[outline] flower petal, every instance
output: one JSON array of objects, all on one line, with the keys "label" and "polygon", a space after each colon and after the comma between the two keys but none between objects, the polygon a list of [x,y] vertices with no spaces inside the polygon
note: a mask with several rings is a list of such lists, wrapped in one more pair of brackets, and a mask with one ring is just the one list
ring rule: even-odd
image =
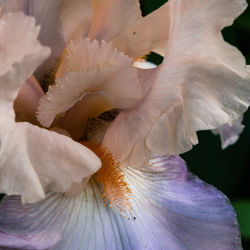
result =
[{"label": "flower petal", "polygon": [[32,233],[27,235],[17,236],[11,235],[0,231],[0,236],[2,244],[3,245],[9,249],[14,246],[15,248],[22,249],[30,250],[33,249],[50,249],[56,245],[60,239],[60,235],[56,233],[50,232],[43,232],[36,234],[37,233]]},{"label": "flower petal", "polygon": [[36,76],[40,79],[46,74],[50,73],[54,70],[64,48],[65,42],[62,33],[62,27],[60,19],[60,10],[63,0],[58,0],[40,1],[32,0],[28,1],[24,0],[3,0],[2,3],[3,8],[3,12],[12,12],[23,11],[27,15],[35,17],[37,24],[41,25],[41,30],[39,34],[39,40],[43,45],[48,46],[53,50],[49,58],[40,66],[38,71],[36,72]]},{"label": "flower petal", "polygon": [[[50,87],[46,95],[41,98],[38,110],[38,119],[44,126],[49,127],[57,114],[62,113],[68,110],[81,99],[85,103],[81,107],[87,112],[91,111],[91,107],[85,108],[88,103],[87,98],[91,98],[95,95],[107,99],[112,106],[108,105],[108,109],[117,108],[128,108],[135,104],[141,96],[141,87],[138,81],[136,69],[132,67],[133,62],[132,59],[114,49],[105,42],[103,41],[100,43],[96,41],[92,42],[88,38],[77,42],[72,42],[69,46],[66,60],[67,64],[64,69],[65,75],[57,80],[55,85]],[[102,110],[103,112],[107,110]]]},{"label": "flower petal", "polygon": [[100,161],[92,151],[78,143],[74,142],[71,138],[25,123],[17,123],[9,129],[11,121],[1,122],[1,130],[0,134],[1,142],[0,167],[0,192],[10,195],[15,194],[22,195],[22,202],[34,202],[44,198],[44,191],[65,192],[69,190],[73,184],[81,182],[83,178],[90,176],[98,170],[101,165]]},{"label": "flower petal", "polygon": [[87,37],[91,23],[92,19],[92,14],[91,1],[89,0],[64,0],[63,3],[61,10],[61,19],[63,27],[63,31],[64,35],[66,41],[73,40],[77,40],[82,38]]},{"label": "flower petal", "polygon": [[111,41],[113,47],[117,48],[121,51],[130,56],[134,58],[143,56],[149,52],[153,50],[158,53],[160,52],[156,49],[160,49],[164,51],[164,54],[160,53],[160,54],[164,56],[169,35],[170,21],[170,11],[169,4],[166,3],[160,8],[146,16],[139,19],[131,25],[124,31],[116,37]]},{"label": "flower petal", "polygon": [[114,37],[118,35],[126,29],[130,25],[140,18],[141,14],[139,2],[138,0],[91,0],[93,11],[93,18],[90,30],[88,36],[93,39],[109,41]]},{"label": "flower petal", "polygon": [[[198,250],[202,249],[207,250],[213,249],[218,250],[224,249],[233,250],[241,249],[239,234],[239,230],[234,211],[227,199],[222,193],[186,172],[186,167],[183,161],[178,157],[157,157],[152,161],[151,165],[141,171],[133,170],[129,168],[125,171],[126,180],[132,192],[131,198],[133,209],[130,215],[126,218],[112,208],[104,207],[100,198],[100,189],[94,180],[91,181],[82,194],[77,197],[71,198],[58,194],[49,194],[46,201],[31,205],[21,206],[19,197],[7,197],[2,203],[0,210],[0,229],[7,234],[17,237],[31,232],[36,233],[49,231],[61,233],[62,239],[54,249],[112,249],[153,249],[180,250],[187,249]],[[6,247],[6,243],[0,238],[0,245]],[[13,242],[12,247],[17,246]]]},{"label": "flower petal", "polygon": [[50,50],[46,47],[42,47],[37,39],[39,28],[35,25],[35,21],[33,17],[28,17],[21,13],[9,13],[0,18],[0,45],[2,52],[0,55],[0,121],[0,142],[1,146],[0,155],[0,191],[9,194],[21,194],[23,202],[29,202],[36,201],[44,197],[44,190],[65,191],[70,188],[73,183],[81,182],[82,178],[92,174],[99,168],[101,164],[99,159],[88,149],[66,137],[40,128],[27,123],[15,123],[15,113],[13,109],[13,103],[22,85],[49,54]]},{"label": "flower petal", "polygon": [[14,109],[16,113],[16,117],[18,115],[20,118],[20,120],[27,121],[36,124],[38,123],[36,117],[37,106],[38,106],[40,98],[44,95],[44,93],[38,82],[34,76],[33,76],[28,79],[25,82],[22,86],[14,103]]},{"label": "flower petal", "polygon": [[241,118],[234,121],[233,122],[231,126],[227,124],[225,124],[211,131],[216,135],[219,134],[220,136],[221,141],[221,145],[222,149],[224,149],[231,145],[233,145],[238,139],[244,128],[244,124],[243,126],[242,123],[243,117],[239,117]]},{"label": "flower petal", "polygon": [[[15,14],[9,13],[0,18],[0,45],[2,53],[0,55],[0,85],[1,89],[0,96],[0,114],[10,116],[14,122],[15,114],[13,110],[13,103],[22,85],[26,80],[43,61],[48,57],[50,52],[49,48],[41,46],[41,44],[36,40],[39,32],[39,27],[35,26],[35,22],[34,18],[26,16],[20,12]],[[15,24],[19,24],[17,29]],[[22,35],[26,32],[26,36]]]},{"label": "flower petal", "polygon": [[[170,7],[170,31],[165,59],[160,66],[150,72],[144,71],[145,77],[141,76],[144,82],[145,96],[140,106],[130,112],[122,113],[113,122],[105,135],[103,144],[121,161],[128,161],[129,165],[138,167],[142,166],[153,153],[173,155],[183,153],[191,149],[193,144],[198,144],[196,130],[213,129],[238,118],[248,108],[250,101],[250,72],[241,53],[235,48],[224,42],[220,30],[225,26],[231,24],[233,19],[245,8],[245,1],[241,0],[219,0],[205,2],[194,0],[190,2],[171,0],[167,3]],[[126,149],[119,144],[126,141]]]}]

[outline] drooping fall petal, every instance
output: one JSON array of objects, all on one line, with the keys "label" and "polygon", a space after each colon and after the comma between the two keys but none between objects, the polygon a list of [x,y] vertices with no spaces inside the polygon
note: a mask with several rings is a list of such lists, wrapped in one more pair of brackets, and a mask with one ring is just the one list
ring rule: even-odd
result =
[{"label": "drooping fall petal", "polygon": [[[151,162],[150,166],[138,171],[130,168],[124,169],[125,179],[131,191],[132,212],[125,217],[112,208],[104,207],[100,198],[101,194],[100,188],[93,178],[79,197],[70,198],[61,194],[49,194],[46,200],[32,205],[21,205],[19,197],[8,197],[2,202],[0,210],[0,230],[10,237],[13,235],[22,242],[22,235],[31,234],[30,240],[35,246],[35,234],[50,232],[57,233],[61,236],[61,241],[52,249],[72,249],[112,249],[152,249],[181,250],[185,249],[200,250],[222,249],[235,250],[241,249],[238,226],[234,212],[226,197],[220,192],[187,172],[185,164],[180,157],[156,157]],[[0,237],[0,246],[16,247],[18,242],[5,241],[5,237]]]},{"label": "drooping fall petal", "polygon": [[[144,100],[137,108],[130,111],[120,113],[108,130],[104,138],[103,145],[109,148],[114,155],[122,161],[126,161],[129,165],[141,167],[153,153],[166,154],[179,154],[189,150],[198,142],[196,131],[216,128],[226,123],[230,123],[244,113],[250,104],[250,76],[243,57],[237,49],[224,42],[220,30],[224,27],[230,25],[234,19],[245,9],[246,3],[242,0],[229,0],[204,1],[192,0],[191,2],[171,0],[168,3],[170,10],[170,26],[165,59],[162,64],[154,70],[144,71],[146,77],[141,76],[145,90]],[[125,141],[126,148],[119,143]]]}]

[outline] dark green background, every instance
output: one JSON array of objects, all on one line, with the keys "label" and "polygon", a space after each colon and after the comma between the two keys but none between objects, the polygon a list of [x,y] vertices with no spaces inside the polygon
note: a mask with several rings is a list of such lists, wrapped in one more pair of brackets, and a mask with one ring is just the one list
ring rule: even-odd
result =
[{"label": "dark green background", "polygon": [[[219,136],[215,136],[209,131],[203,131],[198,133],[199,141],[200,143],[189,152],[182,155],[188,164],[190,170],[203,180],[213,185],[225,193],[229,198],[237,210],[238,218],[239,216],[242,232],[243,232],[242,239],[244,249],[250,249],[250,187],[249,183],[250,175],[250,110],[245,114],[244,119],[245,129],[238,142],[234,145],[229,147],[225,150],[221,150]],[[224,29],[223,33],[225,40],[239,48],[246,58],[248,64],[250,64],[250,6],[235,22],[233,26]],[[144,15],[157,8],[165,2],[164,0],[141,0],[141,7]],[[152,60],[160,59],[154,56]],[[250,0],[248,2],[250,5]]]}]

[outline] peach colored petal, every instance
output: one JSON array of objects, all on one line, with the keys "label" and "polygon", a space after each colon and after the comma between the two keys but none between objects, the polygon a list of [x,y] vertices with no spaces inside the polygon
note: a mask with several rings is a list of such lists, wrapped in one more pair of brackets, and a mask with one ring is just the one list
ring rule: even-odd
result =
[{"label": "peach colored petal", "polygon": [[88,36],[93,39],[109,41],[109,40],[118,35],[129,26],[139,19],[141,15],[140,8],[138,0],[91,0],[92,5],[93,9],[93,18],[90,30]]},{"label": "peach colored petal", "polygon": [[117,48],[130,56],[134,57],[138,57],[143,56],[149,52],[155,50],[155,52],[165,55],[166,44],[168,40],[169,35],[170,21],[170,10],[168,2],[157,10],[144,17],[142,17],[131,25],[124,31],[116,37],[111,41],[113,47]]},{"label": "peach colored petal", "polygon": [[2,0],[3,12],[13,12],[22,11],[27,15],[35,17],[37,24],[41,26],[41,28],[38,39],[45,46],[49,46],[52,50],[50,57],[40,66],[38,71],[36,72],[36,76],[40,79],[46,74],[50,74],[54,70],[64,48],[65,44],[64,38],[62,32],[62,25],[60,19],[60,11],[62,4],[63,0],[48,0],[50,1],[43,0],[39,1],[33,0],[29,1],[23,0]]},{"label": "peach colored petal", "polygon": [[[83,114],[92,110],[88,103],[91,103],[90,99],[99,97],[100,105],[98,103],[98,109],[102,112],[113,108],[117,108],[121,109],[128,108],[135,104],[141,96],[141,87],[138,81],[136,68],[132,68],[133,60],[114,49],[105,42],[98,43],[97,41],[91,42],[89,38],[76,42],[70,44],[66,58],[68,64],[65,69],[66,74],[61,78],[57,79],[56,85],[50,87],[46,95],[41,98],[38,110],[38,119],[44,126],[49,127],[52,123],[56,115],[65,112],[75,105],[78,101],[82,100],[85,104],[81,107]],[[104,109],[102,111],[101,104],[102,100]],[[79,113],[73,115],[77,119]],[[89,117],[84,115],[85,119]],[[88,102],[87,98],[90,98]],[[98,115],[98,113],[92,115]]]},{"label": "peach colored petal", "polygon": [[166,56],[162,65],[141,75],[144,87],[144,101],[135,109],[129,112],[122,112],[110,126],[104,138],[103,144],[107,147],[122,161],[127,161],[131,166],[140,167],[152,153],[167,154],[179,154],[189,150],[198,142],[196,130],[213,129],[225,123],[230,123],[241,115],[248,108],[250,101],[250,73],[245,64],[245,60],[238,50],[223,41],[220,31],[223,27],[231,24],[234,19],[245,9],[245,1],[239,0],[228,1],[224,0],[217,0],[204,2],[196,0],[190,2],[175,0],[168,1],[170,9],[170,32],[167,47]]},{"label": "peach colored petal", "polygon": [[35,124],[38,123],[36,117],[37,106],[38,106],[40,98],[44,95],[44,93],[38,82],[34,76],[33,76],[28,79],[25,82],[22,86],[14,103],[14,109],[16,113],[20,116],[22,120],[25,120]]},{"label": "peach colored petal", "polygon": [[[0,114],[6,114],[14,120],[15,116],[13,109],[13,103],[22,85],[33,72],[50,54],[50,49],[46,47],[42,47],[37,38],[39,31],[39,27],[35,25],[35,19],[27,16],[20,12],[15,14],[9,13],[0,18],[0,45],[1,49],[0,60],[0,85],[1,89],[0,96],[1,103],[0,108]],[[18,29],[16,25],[18,22]]]},{"label": "peach colored petal", "polygon": [[1,131],[0,135],[1,141],[0,168],[0,192],[10,195],[14,194],[21,195],[23,202],[34,202],[44,198],[44,191],[65,192],[70,189],[73,183],[80,183],[83,178],[90,176],[98,170],[101,165],[100,161],[94,153],[87,148],[67,137],[23,122],[17,123],[10,128],[11,121],[8,121],[5,117],[5,122],[1,122]]},{"label": "peach colored petal", "polygon": [[61,19],[63,27],[63,31],[64,35],[66,41],[73,40],[78,40],[78,39],[86,37],[89,31],[90,25],[91,25],[92,15],[91,0],[64,0],[61,9]]},{"label": "peach colored petal", "polygon": [[39,31],[39,27],[35,26],[35,18],[26,16],[21,13],[9,13],[1,17],[0,22],[0,45],[1,49],[0,60],[0,141],[1,148],[0,153],[0,193],[13,194],[21,195],[23,202],[33,202],[38,200],[44,198],[44,191],[51,190],[63,192],[70,188],[73,183],[81,182],[83,178],[93,173],[100,167],[101,163],[97,156],[85,147],[62,135],[39,128],[28,123],[15,123],[15,113],[13,109],[13,103],[24,83],[33,73],[38,66],[48,57],[50,52],[49,48],[41,46],[37,39]]}]

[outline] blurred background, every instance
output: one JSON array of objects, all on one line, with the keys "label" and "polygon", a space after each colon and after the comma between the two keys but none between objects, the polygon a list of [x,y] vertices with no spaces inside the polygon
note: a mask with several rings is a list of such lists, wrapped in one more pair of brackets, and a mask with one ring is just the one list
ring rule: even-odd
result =
[{"label": "blurred background", "polygon": [[[183,154],[182,156],[186,161],[190,170],[204,181],[214,186],[223,192],[230,200],[236,210],[241,230],[243,249],[250,249],[250,109],[245,114],[243,123],[245,128],[236,144],[235,144],[222,151],[219,136],[214,135],[209,131],[203,131],[198,133],[199,140],[199,144],[193,148],[190,152]],[[232,27],[228,27],[223,30],[223,34],[226,41],[235,46],[242,52],[245,57],[248,65],[250,62],[250,6],[235,22]],[[141,6],[143,15],[145,15],[156,9],[164,3],[168,1],[164,0],[141,0]],[[149,57],[149,60],[159,63],[161,62],[162,58],[154,54]],[[250,0],[248,0],[248,4],[250,5]]]}]

